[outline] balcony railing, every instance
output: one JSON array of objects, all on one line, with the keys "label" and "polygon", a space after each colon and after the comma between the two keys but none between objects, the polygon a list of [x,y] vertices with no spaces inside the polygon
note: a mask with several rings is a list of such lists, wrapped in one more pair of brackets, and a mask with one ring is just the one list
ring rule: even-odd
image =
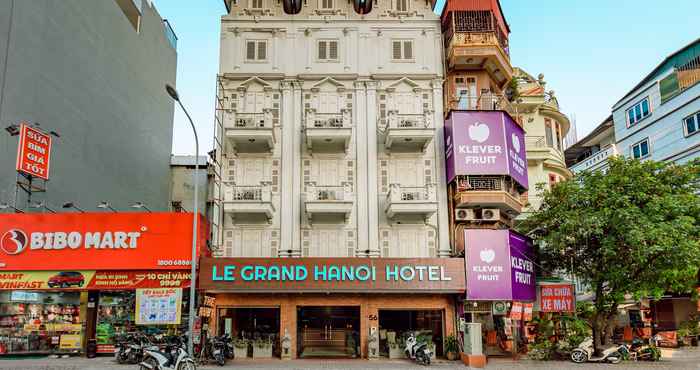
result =
[{"label": "balcony railing", "polygon": [[346,184],[339,186],[318,186],[313,183],[307,183],[307,200],[312,201],[352,201],[352,190],[350,184]]},{"label": "balcony railing", "polygon": [[502,110],[510,113],[514,113],[515,109],[509,100],[504,95],[489,92],[474,96],[468,95],[461,95],[451,94],[450,108],[457,110]]},{"label": "balcony railing", "polygon": [[417,129],[432,128],[432,115],[428,112],[420,114],[399,114],[397,111],[393,110],[387,112],[386,127],[388,129]]},{"label": "balcony railing", "polygon": [[388,203],[415,202],[432,202],[436,201],[435,186],[432,184],[421,187],[403,187],[397,184],[391,184],[387,196]]},{"label": "balcony railing", "polygon": [[271,187],[269,183],[265,183],[260,185],[245,186],[233,185],[227,185],[225,191],[225,200],[231,202],[271,202]]},{"label": "balcony railing", "polygon": [[228,126],[231,128],[238,129],[251,129],[272,128],[272,113],[266,110],[265,112],[261,113],[236,113],[232,114],[233,124]]},{"label": "balcony railing", "polygon": [[470,191],[504,191],[515,197],[521,197],[514,182],[510,178],[493,176],[458,176],[457,183],[459,192]]},{"label": "balcony railing", "polygon": [[344,110],[340,113],[317,113],[312,110],[307,110],[306,115],[306,127],[311,129],[312,128],[349,128],[351,125],[351,115],[349,110]]},{"label": "balcony railing", "polygon": [[546,142],[546,140],[544,136],[526,136],[525,139],[526,148],[545,148],[549,147]]},{"label": "balcony railing", "polygon": [[588,170],[594,169],[597,167],[601,167],[603,162],[607,161],[607,159],[618,154],[617,149],[615,145],[610,145],[593,154],[589,157],[572,166],[571,166],[570,170],[575,173],[577,173]]}]

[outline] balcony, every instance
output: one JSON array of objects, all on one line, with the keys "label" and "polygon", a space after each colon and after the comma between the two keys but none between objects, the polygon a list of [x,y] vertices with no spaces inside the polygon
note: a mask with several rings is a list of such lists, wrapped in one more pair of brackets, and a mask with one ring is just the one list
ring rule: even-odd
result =
[{"label": "balcony", "polygon": [[515,109],[512,103],[502,94],[493,93],[489,92],[480,94],[475,96],[463,95],[456,95],[455,90],[457,89],[451,88],[448,97],[447,105],[448,106],[445,112],[449,112],[449,110],[477,110],[492,111],[496,110],[501,111],[506,111],[512,115],[515,114]]},{"label": "balcony", "polygon": [[506,46],[498,39],[496,32],[490,31],[483,31],[481,32],[458,32],[451,34],[451,37],[447,38],[445,43],[446,49],[446,56],[449,69],[464,70],[486,70],[493,79],[503,88],[512,77],[513,72]]},{"label": "balcony", "polygon": [[428,112],[421,114],[399,114],[396,110],[387,111],[387,116],[385,130],[385,148],[391,151],[402,152],[421,152],[425,150],[432,140],[434,136],[434,127],[432,123],[432,113]]},{"label": "balcony", "polygon": [[457,183],[458,185],[456,194],[454,196],[455,208],[497,208],[511,217],[515,217],[522,212],[523,205],[521,197],[516,188],[516,184],[509,177],[487,176],[460,176]]},{"label": "balcony", "polygon": [[265,182],[260,185],[246,186],[241,186],[230,184],[226,184],[224,190],[224,212],[230,215],[235,223],[259,223],[262,221],[269,222],[271,219],[275,210],[272,200],[271,183]]},{"label": "balcony", "polygon": [[525,136],[525,142],[527,153],[527,157],[528,161],[541,161],[546,162],[545,165],[549,165],[559,167],[566,169],[565,161],[563,151],[547,143],[545,136]]},{"label": "balcony", "polygon": [[584,171],[588,171],[605,170],[607,166],[608,159],[619,154],[615,144],[606,147],[577,163],[569,168],[574,174],[579,173]]},{"label": "balcony", "polygon": [[351,119],[351,110],[344,109],[339,113],[316,113],[314,109],[307,109],[305,119],[305,136],[307,149],[318,152],[331,152],[335,153],[347,151],[352,136]]},{"label": "balcony", "polygon": [[348,222],[354,205],[354,198],[351,183],[345,183],[341,186],[318,186],[312,182],[306,184],[307,190],[305,205],[305,210],[310,223],[318,222],[329,223]]},{"label": "balcony", "polygon": [[397,184],[391,184],[387,195],[386,202],[385,212],[388,218],[392,219],[403,218],[417,218],[423,221],[427,221],[437,210],[437,199],[435,185],[431,184],[423,187],[403,187]]},{"label": "balcony", "polygon": [[227,112],[224,119],[225,136],[232,150],[241,153],[251,153],[270,152],[274,148],[275,140],[274,132],[272,122],[272,112],[266,108],[263,113],[249,113]]}]

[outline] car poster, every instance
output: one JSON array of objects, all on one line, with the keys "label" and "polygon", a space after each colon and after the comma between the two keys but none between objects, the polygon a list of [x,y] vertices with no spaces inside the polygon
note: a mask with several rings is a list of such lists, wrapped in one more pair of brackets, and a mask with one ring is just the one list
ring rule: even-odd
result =
[{"label": "car poster", "polygon": [[136,325],[161,325],[180,324],[181,318],[182,296],[182,290],[178,288],[158,288],[154,289],[136,289]]}]

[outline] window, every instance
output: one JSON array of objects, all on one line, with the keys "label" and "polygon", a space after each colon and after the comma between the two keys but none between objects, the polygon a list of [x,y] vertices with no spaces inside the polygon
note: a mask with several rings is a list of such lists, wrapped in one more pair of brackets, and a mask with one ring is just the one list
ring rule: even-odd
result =
[{"label": "window", "polygon": [[267,58],[266,52],[267,42],[263,40],[250,40],[246,42],[246,61],[265,61]]},{"label": "window", "polygon": [[392,40],[392,59],[395,61],[408,61],[413,60],[414,56],[413,55],[413,40]]},{"label": "window", "polygon": [[551,148],[554,146],[554,139],[553,135],[554,135],[552,128],[552,123],[550,119],[545,119],[545,131],[546,145]]},{"label": "window", "polygon": [[556,131],[556,139],[557,149],[560,150],[562,149],[561,137],[560,126],[558,122],[555,123]]},{"label": "window", "polygon": [[318,43],[318,51],[317,55],[319,61],[338,61],[338,41],[334,40],[320,40]]},{"label": "window", "polygon": [[659,87],[661,100],[661,104],[663,104],[675,96],[680,90],[680,86],[677,72],[674,71],[673,73],[659,81]]},{"label": "window", "polygon": [[409,4],[409,0],[395,0],[396,2],[396,11],[401,12],[407,12],[408,10]]},{"label": "window", "polygon": [[263,7],[263,0],[250,0],[250,7],[253,9],[262,9]]},{"label": "window", "polygon": [[649,147],[649,143],[648,138],[645,139],[632,146],[632,154],[633,158],[638,159],[642,159],[648,157],[650,152]]},{"label": "window", "polygon": [[684,133],[685,137],[690,136],[700,131],[700,111],[693,114],[683,119]]},{"label": "window", "polygon": [[333,0],[321,0],[321,9],[327,10],[332,9],[333,9]]},{"label": "window", "polygon": [[650,106],[648,97],[642,100],[631,107],[626,111],[627,119],[627,124],[629,128],[634,125],[650,114]]}]

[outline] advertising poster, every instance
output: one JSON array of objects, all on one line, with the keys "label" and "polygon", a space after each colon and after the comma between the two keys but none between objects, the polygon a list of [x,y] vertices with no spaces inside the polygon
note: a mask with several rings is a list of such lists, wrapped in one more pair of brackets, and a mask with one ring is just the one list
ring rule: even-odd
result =
[{"label": "advertising poster", "polygon": [[513,302],[512,305],[510,313],[510,319],[518,321],[522,319],[523,308],[523,304],[520,302]]},{"label": "advertising poster", "polygon": [[575,312],[575,300],[573,288],[573,285],[569,284],[549,284],[540,286],[540,312]]},{"label": "advertising poster", "polygon": [[531,321],[533,318],[533,308],[534,304],[532,303],[525,303],[523,306],[523,320],[526,321]]},{"label": "advertising poster", "polygon": [[78,290],[88,286],[95,273],[94,271],[77,270],[79,271],[35,271],[13,272],[0,272],[0,290],[13,290],[28,289],[26,290],[42,289]]},{"label": "advertising poster", "polygon": [[81,349],[81,334],[63,334],[60,337],[59,348],[64,350]]},{"label": "advertising poster", "polygon": [[523,129],[515,123],[508,114],[500,111],[453,111],[445,122],[445,129],[447,181],[451,182],[457,175],[509,175],[523,187],[528,189],[527,164]]},{"label": "advertising poster", "polygon": [[182,290],[178,288],[158,288],[154,289],[136,289],[136,325],[175,325],[180,324],[181,318],[182,294]]},{"label": "advertising poster", "polygon": [[16,170],[31,176],[37,177],[45,180],[49,180],[50,158],[52,138],[49,134],[44,133],[36,128],[28,126],[26,123],[21,123],[20,129],[17,158],[16,163]]}]

